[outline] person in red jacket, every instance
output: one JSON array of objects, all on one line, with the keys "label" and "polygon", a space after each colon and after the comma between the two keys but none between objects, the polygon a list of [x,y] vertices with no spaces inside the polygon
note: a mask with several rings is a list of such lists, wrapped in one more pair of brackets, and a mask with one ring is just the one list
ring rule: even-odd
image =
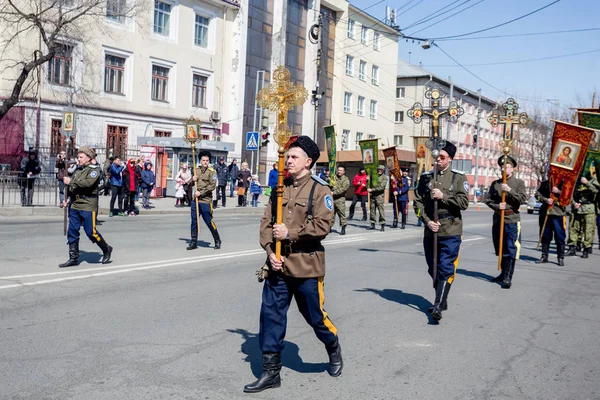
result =
[{"label": "person in red jacket", "polygon": [[368,184],[369,178],[364,167],[361,167],[358,174],[353,178],[352,185],[354,186],[355,190],[354,196],[349,210],[348,220],[353,218],[356,204],[359,200],[361,203],[361,207],[363,212],[363,216],[362,221],[366,221],[367,217],[366,204],[368,196]]}]

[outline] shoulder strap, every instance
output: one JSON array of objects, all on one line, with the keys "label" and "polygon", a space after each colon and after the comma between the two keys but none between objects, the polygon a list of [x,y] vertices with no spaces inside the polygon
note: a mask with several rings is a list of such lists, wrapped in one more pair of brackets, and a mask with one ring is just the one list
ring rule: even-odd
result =
[{"label": "shoulder strap", "polygon": [[455,179],[457,174],[453,172],[452,177],[450,189],[450,191],[453,191],[454,187],[454,185]]},{"label": "shoulder strap", "polygon": [[307,219],[309,222],[312,221],[313,217],[313,202],[314,194],[316,187],[318,183],[319,182],[315,181],[312,186],[308,200],[308,212]]}]

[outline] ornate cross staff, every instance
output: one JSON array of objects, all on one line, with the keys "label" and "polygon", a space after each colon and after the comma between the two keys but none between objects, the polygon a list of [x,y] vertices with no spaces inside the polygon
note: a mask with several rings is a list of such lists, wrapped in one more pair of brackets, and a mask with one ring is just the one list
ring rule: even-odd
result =
[{"label": "ornate cross staff", "polygon": [[[257,95],[257,101],[260,107],[266,108],[276,113],[276,128],[274,136],[274,140],[278,145],[278,165],[277,200],[276,223],[281,225],[282,221],[282,200],[283,194],[284,160],[285,146],[292,135],[292,133],[288,126],[288,112],[296,107],[303,104],[307,100],[308,94],[307,89],[300,85],[295,85],[290,80],[290,73],[288,69],[283,66],[278,66],[273,73],[273,77],[272,84],[261,89]],[[276,239],[276,247],[275,251],[277,259],[281,260],[281,242]]]},{"label": "ornate cross staff", "polygon": [[[439,118],[447,114],[449,121],[454,122],[464,113],[464,109],[458,106],[457,102],[451,101],[446,109],[440,108],[440,100],[446,96],[438,89],[434,89],[428,88],[425,94],[425,98],[430,99],[431,107],[428,109],[423,109],[421,103],[416,103],[407,111],[407,115],[417,124],[421,123],[423,116],[429,117],[432,122],[429,137],[425,144],[427,148],[431,151],[434,162],[434,188],[437,188],[438,170],[436,161],[440,154],[440,150],[445,147],[446,141],[440,138],[439,131],[440,125]],[[433,232],[433,280],[435,281],[437,274],[438,255],[437,232]],[[434,199],[434,222],[438,222],[438,202]]]},{"label": "ornate cross staff", "polygon": [[[191,148],[192,154],[192,165],[193,177],[196,176],[196,154],[195,156],[196,143],[200,138],[200,134],[201,120],[197,119],[193,116],[191,116],[186,120],[184,122],[184,131],[183,140],[189,143]],[[193,194],[194,199],[196,208],[195,212],[197,221],[197,234],[199,238],[200,232],[199,209],[198,198]]]},{"label": "ornate cross staff", "polygon": [[[502,104],[502,108],[505,114],[500,115],[497,111],[493,112],[487,119],[491,126],[495,127],[499,124],[504,125],[503,140],[500,141],[500,145],[503,151],[502,182],[505,185],[507,180],[506,165],[507,158],[514,144],[513,125],[517,124],[523,128],[529,121],[527,113],[518,113],[519,106],[513,98],[509,98],[506,102]],[[499,242],[498,265],[498,270],[501,270],[502,266],[503,239],[504,229],[504,217],[505,211],[503,208],[500,212],[500,231]],[[504,203],[506,199],[506,192],[502,191],[501,198],[501,202]]]}]

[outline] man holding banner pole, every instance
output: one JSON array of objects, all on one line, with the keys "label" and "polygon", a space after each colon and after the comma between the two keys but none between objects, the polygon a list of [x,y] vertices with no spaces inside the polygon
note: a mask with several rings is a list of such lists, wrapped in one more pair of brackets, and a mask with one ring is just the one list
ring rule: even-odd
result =
[{"label": "man holding banner pole", "polygon": [[408,174],[406,169],[402,169],[402,176],[401,181],[394,177],[392,181],[392,189],[394,197],[393,206],[394,219],[392,228],[397,228],[398,224],[398,217],[400,213],[402,215],[401,220],[401,229],[405,229],[407,221],[408,208],[407,210],[409,185],[407,176]]},{"label": "man holding banner pole", "polygon": [[379,222],[381,225],[380,231],[384,232],[386,219],[385,220],[384,199],[384,192],[388,182],[387,177],[384,173],[385,169],[385,165],[380,165],[377,167],[378,175],[376,186],[368,189],[368,193],[371,195],[370,212],[370,227],[366,230],[375,230],[375,225],[377,221],[376,214],[379,211]]}]

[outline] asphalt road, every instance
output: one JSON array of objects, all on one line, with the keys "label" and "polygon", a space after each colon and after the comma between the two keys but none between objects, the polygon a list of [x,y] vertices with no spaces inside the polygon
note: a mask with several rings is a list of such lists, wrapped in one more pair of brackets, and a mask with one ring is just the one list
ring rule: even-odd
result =
[{"label": "asphalt road", "polygon": [[[217,221],[224,243],[220,252],[209,247],[185,251],[189,223],[185,215],[107,218],[98,229],[115,249],[111,265],[99,265],[100,251],[84,237],[81,243],[83,264],[65,271],[56,267],[68,257],[60,219],[0,219],[0,399],[245,399],[600,399],[600,349],[597,336],[600,329],[598,250],[589,259],[567,258],[566,267],[557,267],[555,255],[548,264],[534,265],[538,216],[524,215],[522,260],[517,263],[513,288],[507,291],[487,280],[497,274],[491,241],[491,214],[485,210],[465,212],[465,229],[458,274],[450,294],[448,311],[439,325],[430,321],[426,312],[434,295],[422,253],[421,228],[389,229],[385,233],[364,231],[365,223],[353,221],[346,237],[330,234],[326,244],[327,253],[326,300],[325,307],[339,331],[346,366],[341,377],[332,379],[326,372],[327,353],[293,305],[290,309],[281,388],[251,395],[242,393],[243,385],[254,380],[262,368],[257,338],[261,289],[253,274],[266,257],[258,248],[258,215],[222,216]],[[212,246],[212,240],[205,227],[200,237]]]}]

